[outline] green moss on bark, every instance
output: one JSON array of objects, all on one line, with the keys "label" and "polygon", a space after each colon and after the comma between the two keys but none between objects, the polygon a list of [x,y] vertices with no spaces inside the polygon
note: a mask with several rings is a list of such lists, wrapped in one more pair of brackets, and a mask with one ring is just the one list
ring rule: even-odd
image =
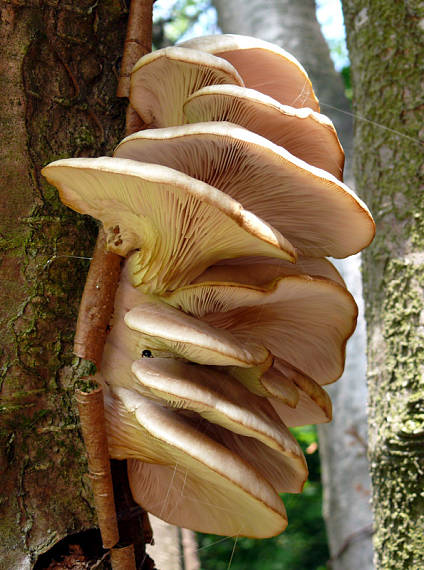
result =
[{"label": "green moss on bark", "polygon": [[377,235],[373,244],[364,255],[364,288],[369,341],[370,445],[375,521],[375,543],[377,567],[391,569],[424,568],[424,380],[424,205],[423,201],[424,175],[422,156],[424,112],[422,82],[424,47],[422,27],[424,8],[421,2],[365,2],[361,0],[343,0],[351,56],[356,120],[356,173],[357,189],[370,206],[377,223]]},{"label": "green moss on bark", "polygon": [[30,568],[38,555],[67,534],[94,525],[95,518],[74,396],[75,388],[90,367],[71,353],[79,301],[90,261],[78,257],[90,257],[97,227],[89,218],[72,213],[59,202],[56,191],[45,182],[39,171],[47,162],[65,157],[109,154],[123,133],[125,101],[116,100],[116,69],[122,49],[127,17],[117,2],[76,2],[71,4],[7,5],[2,13],[1,50],[8,65],[0,85],[0,128],[4,173],[1,182],[6,202],[0,224],[0,245],[2,250],[0,304],[0,319],[4,349],[1,355],[0,384],[2,399],[0,407],[0,468],[2,475],[0,494],[0,533],[4,550],[0,554],[0,566],[6,568]]}]

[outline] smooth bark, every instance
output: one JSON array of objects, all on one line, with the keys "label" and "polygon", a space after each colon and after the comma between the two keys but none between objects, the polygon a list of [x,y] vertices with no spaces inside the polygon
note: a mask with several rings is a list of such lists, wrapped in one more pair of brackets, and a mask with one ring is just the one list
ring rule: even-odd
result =
[{"label": "smooth bark", "polygon": [[[373,568],[371,535],[370,486],[366,448],[366,426],[367,420],[366,403],[367,395],[365,375],[365,323],[361,310],[355,335],[348,343],[346,369],[343,378],[329,388],[333,403],[334,417],[332,423],[319,427],[320,448],[323,477],[324,499],[324,512],[334,570],[367,570]],[[315,16],[315,4],[313,0],[300,1],[292,0],[231,0],[213,0],[218,12],[218,23],[224,33],[234,33],[250,35],[275,43],[295,55],[308,72],[320,101],[322,112],[333,120],[346,153],[345,181],[352,182],[351,173],[353,131],[349,103],[345,96],[341,78],[335,70],[330,58],[328,49]],[[361,309],[362,301],[359,256],[337,263],[349,288],[354,294]]]},{"label": "smooth bark", "polygon": [[421,1],[400,2],[352,0],[343,1],[353,79],[355,120],[355,172],[358,191],[367,200],[377,223],[377,238],[364,256],[364,289],[368,327],[369,447],[373,487],[373,504],[375,520],[376,567],[387,569],[424,568],[424,494],[423,490],[424,408],[424,338],[423,329],[424,301],[423,294],[424,286],[423,121],[424,6]]},{"label": "smooth bark", "polygon": [[85,371],[81,361],[72,355],[72,340],[77,309],[89,261],[79,258],[90,256],[96,231],[94,222],[71,212],[59,203],[56,191],[48,185],[40,174],[41,167],[52,160],[69,156],[94,156],[110,153],[123,132],[125,103],[116,99],[116,71],[125,35],[126,17],[119,2],[107,1],[99,3],[81,0],[72,3],[46,2],[4,2],[1,7],[0,60],[0,112],[1,178],[2,192],[0,239],[2,251],[0,302],[0,319],[2,327],[1,412],[0,434],[2,446],[0,504],[1,568],[30,568],[40,555],[63,537],[96,524],[74,396],[75,384]]}]

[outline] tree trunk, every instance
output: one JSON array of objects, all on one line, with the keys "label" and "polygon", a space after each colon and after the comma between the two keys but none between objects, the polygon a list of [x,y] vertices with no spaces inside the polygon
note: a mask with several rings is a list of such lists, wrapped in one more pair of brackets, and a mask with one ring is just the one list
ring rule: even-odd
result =
[{"label": "tree trunk", "polygon": [[424,305],[423,292],[424,282],[423,125],[424,121],[423,84],[424,40],[423,35],[424,7],[421,1],[399,2],[344,0],[345,19],[352,66],[354,90],[354,109],[357,114],[355,144],[355,168],[357,187],[368,203],[377,222],[377,237],[364,256],[364,288],[368,328],[369,392],[369,449],[372,474],[375,523],[375,546],[377,567],[395,569],[424,568],[424,503],[423,480],[424,408],[424,342],[423,325]]},{"label": "tree trunk", "polygon": [[98,3],[87,0],[70,2],[4,2],[1,7],[0,108],[1,181],[2,191],[0,242],[2,247],[0,317],[3,332],[0,388],[2,396],[0,434],[2,444],[0,506],[2,549],[0,563],[1,568],[30,569],[39,556],[63,537],[96,525],[74,397],[75,384],[84,372],[82,364],[72,353],[72,342],[78,305],[89,261],[74,256],[90,257],[96,231],[93,222],[70,211],[59,203],[56,191],[49,187],[40,174],[41,167],[52,160],[70,156],[93,156],[110,153],[123,132],[125,103],[116,99],[116,71],[125,38],[126,17],[119,2],[111,0]]},{"label": "tree trunk", "polygon": [[[328,389],[333,401],[333,423],[319,427],[320,448],[323,477],[324,499],[324,510],[334,570],[367,570],[372,568],[371,515],[369,504],[370,486],[366,448],[366,400],[367,396],[365,376],[365,326],[362,310],[359,315],[357,332],[348,343],[346,369],[342,379]],[[246,2],[239,0],[212,0],[218,11],[218,23],[224,33],[234,33],[250,35],[275,43],[295,55],[308,72],[320,101],[322,112],[333,120],[346,153],[345,179],[351,184],[351,158],[353,134],[349,103],[345,97],[341,77],[335,71],[315,14],[315,4],[313,0],[250,0]],[[362,309],[361,280],[359,270],[359,255],[346,261],[337,261],[337,265],[359,305]]]}]

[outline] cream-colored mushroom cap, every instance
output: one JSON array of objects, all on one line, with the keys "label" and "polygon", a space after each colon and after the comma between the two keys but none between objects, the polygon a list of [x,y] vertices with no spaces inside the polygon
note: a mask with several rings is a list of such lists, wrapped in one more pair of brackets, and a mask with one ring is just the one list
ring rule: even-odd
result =
[{"label": "cream-colored mushroom cap", "polygon": [[76,211],[90,215],[102,221],[106,232],[108,250],[124,256],[135,250],[130,262],[133,283],[145,291],[158,293],[175,288],[191,281],[207,267],[220,259],[253,254],[290,259],[295,259],[294,248],[279,233],[224,193],[184,174],[156,164],[147,164],[115,158],[104,157],[94,159],[82,158],[59,160],[45,167],[42,172],[47,179],[59,189],[61,200]]},{"label": "cream-colored mushroom cap", "polygon": [[316,112],[309,108],[297,108],[281,104],[277,101],[254,90],[234,85],[216,85],[203,88],[189,97],[184,104],[184,113],[189,123],[212,121],[227,121],[244,127],[283,147],[295,156],[316,167],[328,171],[339,180],[343,180],[344,153],[332,123],[327,117]]},{"label": "cream-colored mushroom cap", "polygon": [[107,422],[109,449],[112,458],[121,459],[135,458],[141,461],[129,461],[128,470],[130,485],[134,499],[148,511],[170,523],[202,532],[226,535],[241,535],[260,538],[273,536],[283,531],[287,523],[284,506],[276,492],[266,480],[238,456],[199,431],[188,420],[173,410],[167,409],[129,390],[117,389],[115,397],[105,397],[105,413]]},{"label": "cream-colored mushroom cap", "polygon": [[232,65],[225,60],[197,50],[185,49],[178,47],[167,47],[145,55],[134,66],[131,77],[130,102],[146,124],[161,127],[181,124],[185,122],[182,107],[186,98],[201,87],[213,84],[232,84],[243,85],[243,81]]},{"label": "cream-colored mushroom cap", "polygon": [[295,407],[287,405],[284,401],[273,398],[269,400],[281,419],[287,426],[292,427],[301,426],[311,424],[319,424],[331,421],[332,417],[332,406],[330,397],[324,389],[311,378],[304,373],[292,366],[277,358],[274,361],[274,369],[288,381],[292,381],[298,390],[299,395],[299,399]]},{"label": "cream-colored mushroom cap", "polygon": [[166,301],[178,308],[201,319],[215,327],[222,328],[229,331],[241,341],[249,341],[265,346],[274,356],[283,360],[300,370],[320,384],[327,384],[336,380],[343,372],[345,356],[345,346],[356,325],[357,309],[354,299],[346,289],[330,280],[297,275],[284,277],[276,280],[268,286],[258,287],[237,283],[219,282],[207,282],[187,286],[176,291],[166,297]]},{"label": "cream-colored mushroom cap", "polygon": [[[155,398],[164,405],[178,409],[194,412],[220,428],[207,428],[218,435],[223,443],[229,439],[229,450],[235,440],[238,448],[234,450],[268,480],[278,492],[300,492],[307,477],[307,469],[301,448],[267,400],[251,393],[227,373],[217,371],[214,367],[195,365],[168,358],[144,358],[133,363],[132,370],[138,381],[138,386],[134,388],[146,397]],[[239,436],[226,434],[228,430]]]},{"label": "cream-colored mushroom cap", "polygon": [[295,57],[274,44],[256,38],[240,35],[226,34],[224,35],[213,35],[194,38],[178,45],[183,47],[205,51],[225,59],[235,67],[241,76],[246,87],[254,89],[272,97],[281,103],[296,107],[309,107],[319,112],[319,104],[305,70]]},{"label": "cream-colored mushroom cap", "polygon": [[[261,346],[247,340],[242,343],[228,331],[212,327],[206,323],[184,313],[158,300],[146,300],[144,303],[133,308],[125,314],[123,321],[128,329],[129,334],[125,335],[124,327],[120,327],[119,331],[121,336],[120,341],[128,346],[133,346],[136,340],[139,357],[144,349],[161,351],[201,364],[230,366],[235,365],[245,367],[258,365],[268,359],[268,351]],[[119,323],[113,326],[118,327]]]},{"label": "cream-colored mushroom cap", "polygon": [[115,151],[115,156],[160,164],[176,169],[220,189],[280,231],[303,255],[321,257],[327,256],[344,257],[355,253],[368,245],[374,237],[375,225],[366,205],[346,186],[327,172],[312,166],[292,155],[287,150],[248,130],[231,123],[221,122],[208,122],[161,129],[152,129],[139,132],[124,139]]}]

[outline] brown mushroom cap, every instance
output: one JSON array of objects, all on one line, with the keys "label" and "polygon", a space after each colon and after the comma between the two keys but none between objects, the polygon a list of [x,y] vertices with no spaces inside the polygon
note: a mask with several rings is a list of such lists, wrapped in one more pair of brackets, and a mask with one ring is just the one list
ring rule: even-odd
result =
[{"label": "brown mushroom cap", "polygon": [[243,81],[233,66],[223,59],[204,52],[178,47],[167,47],[148,54],[139,59],[132,70],[130,93],[130,102],[146,124],[160,127],[183,124],[185,121],[182,109],[184,102],[189,95],[204,86],[215,84],[232,84],[243,85]]},{"label": "brown mushroom cap", "polygon": [[296,264],[290,263],[283,260],[271,259],[267,259],[256,257],[248,257],[241,259],[224,260],[215,265],[210,267],[195,279],[192,283],[212,282],[217,281],[222,282],[224,281],[236,283],[241,281],[244,284],[261,286],[266,285],[280,277],[292,275],[308,275],[314,277],[322,277],[333,280],[341,286],[346,287],[344,281],[334,265],[328,260],[323,258],[307,257],[299,256],[297,260]]},{"label": "brown mushroom cap", "polygon": [[229,535],[242,535],[260,538],[276,535],[283,531],[287,523],[283,504],[270,484],[238,456],[194,428],[187,419],[176,412],[149,401],[134,392],[117,388],[114,396],[105,398],[105,412],[107,421],[109,446],[111,457],[119,459],[135,458],[141,461],[129,461],[128,468],[129,479],[134,499],[148,511],[170,523],[202,532]]},{"label": "brown mushroom cap", "polygon": [[244,128],[226,122],[208,122],[161,129],[152,129],[139,132],[124,139],[115,150],[115,156],[161,164],[176,169],[216,187],[238,201],[279,230],[303,255],[319,257],[330,255],[334,257],[344,257],[352,254],[367,246],[374,237],[375,225],[367,207],[350,189],[330,174],[314,167],[295,157],[283,148]]},{"label": "brown mushroom cap", "polygon": [[241,35],[225,34],[223,35],[213,35],[194,38],[179,44],[181,47],[199,50],[224,58],[236,68],[243,80],[246,87],[254,89],[272,97],[281,103],[296,107],[309,107],[319,112],[319,104],[306,72],[299,62],[292,55],[275,45],[259,39]]},{"label": "brown mushroom cap", "polygon": [[[212,367],[198,366],[167,358],[140,359],[132,364],[132,371],[140,383],[135,389],[147,397],[157,399],[164,405],[198,414],[216,426],[208,428],[222,443],[245,459],[269,481],[278,492],[301,492],[307,476],[307,469],[303,454],[298,444],[266,399],[252,394],[231,376]],[[238,435],[229,435],[228,430]],[[197,421],[194,414],[193,421]],[[252,442],[252,438],[258,441]]]},{"label": "brown mushroom cap", "polygon": [[273,398],[269,400],[280,417],[285,424],[290,427],[301,426],[311,424],[319,424],[331,421],[332,417],[332,406],[330,398],[325,390],[311,378],[299,370],[279,359],[275,359],[274,363],[274,367],[284,378],[293,382],[298,390],[299,398],[295,408],[280,399]]},{"label": "brown mushroom cap", "polygon": [[336,380],[343,373],[346,342],[355,329],[357,313],[357,308],[354,299],[346,289],[329,280],[298,275],[283,277],[276,280],[267,287],[258,287],[226,282],[209,282],[195,284],[179,289],[165,298],[172,305],[207,322],[213,326],[226,329],[242,341],[254,342],[264,346],[276,357],[282,359],[312,378],[320,384],[327,384]]},{"label": "brown mushroom cap", "polygon": [[289,259],[295,259],[294,248],[279,233],[221,191],[183,174],[163,166],[113,158],[104,157],[95,159],[83,158],[59,160],[45,167],[43,173],[50,183],[59,188],[61,200],[76,211],[90,215],[102,221],[107,235],[108,249],[124,257],[133,250],[137,250],[131,257],[130,265],[134,283],[146,291],[159,293],[191,281],[208,266],[221,259],[253,254],[274,256]]},{"label": "brown mushroom cap", "polygon": [[256,133],[283,147],[295,156],[308,163],[329,172],[339,180],[343,180],[344,153],[332,123],[327,117],[316,112],[309,108],[296,108],[280,104],[275,100],[254,90],[234,85],[213,85],[201,89],[189,97],[184,104],[184,113],[189,123],[212,121],[226,121],[239,125]]}]

